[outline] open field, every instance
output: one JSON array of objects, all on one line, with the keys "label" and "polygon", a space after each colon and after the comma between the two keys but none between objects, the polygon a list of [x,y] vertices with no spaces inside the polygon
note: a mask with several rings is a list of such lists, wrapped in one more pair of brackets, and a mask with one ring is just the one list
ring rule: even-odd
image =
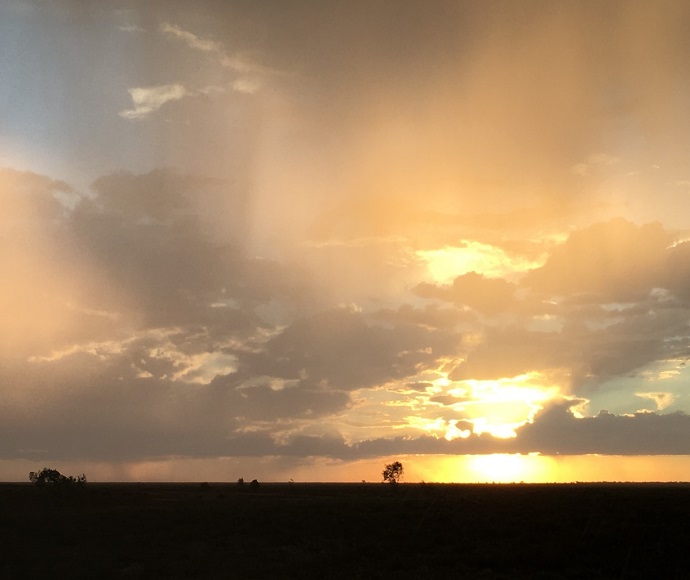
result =
[{"label": "open field", "polygon": [[59,492],[26,484],[0,484],[0,578],[64,577],[115,578],[199,577],[257,578],[686,578],[690,565],[690,484],[452,485],[430,484],[263,484],[256,490],[228,483],[194,484],[88,484],[85,488]]}]

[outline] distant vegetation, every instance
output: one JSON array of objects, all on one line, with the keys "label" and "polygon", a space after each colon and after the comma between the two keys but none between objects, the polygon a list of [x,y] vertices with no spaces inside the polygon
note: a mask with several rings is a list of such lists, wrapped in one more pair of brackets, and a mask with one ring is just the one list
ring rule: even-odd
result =
[{"label": "distant vegetation", "polygon": [[44,467],[43,469],[38,472],[29,472],[29,480],[37,486],[56,487],[69,487],[84,486],[87,480],[85,474],[75,477],[62,475],[58,470]]},{"label": "distant vegetation", "polygon": [[[252,490],[257,490],[260,486],[260,485],[257,479],[253,479],[249,484],[249,488]],[[237,485],[240,487],[244,487],[245,483],[244,478],[240,477],[237,481]]]}]

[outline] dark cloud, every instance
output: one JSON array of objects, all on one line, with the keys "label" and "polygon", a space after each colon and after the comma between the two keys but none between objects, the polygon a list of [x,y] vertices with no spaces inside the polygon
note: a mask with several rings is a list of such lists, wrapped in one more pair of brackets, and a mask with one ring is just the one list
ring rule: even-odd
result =
[{"label": "dark cloud", "polygon": [[653,309],[643,313],[633,313],[628,316],[624,315],[620,321],[603,329],[581,336],[580,346],[583,357],[587,362],[589,373],[599,377],[608,377],[626,374],[654,360],[677,357],[687,347],[688,333],[688,310]]},{"label": "dark cloud", "polygon": [[350,401],[349,394],[334,390],[325,385],[316,384],[306,380],[299,380],[286,382],[265,377],[244,376],[240,372],[238,376],[230,375],[216,377],[209,386],[218,398],[218,402],[224,404],[235,416],[244,420],[264,422],[280,421],[284,419],[303,418],[314,419],[345,410]]},{"label": "dark cloud", "polygon": [[690,301],[690,242],[686,241],[675,246],[668,251],[667,271],[665,281],[665,285],[676,297],[680,299],[687,305]]},{"label": "dark cloud", "polygon": [[531,332],[519,327],[510,327],[503,330],[489,329],[480,345],[470,350],[465,360],[450,373],[449,378],[453,380],[465,380],[469,379],[488,380],[516,376],[530,371],[572,365],[576,355],[567,348],[567,344],[559,333],[545,332]]},{"label": "dark cloud", "polygon": [[423,271],[423,265],[411,256],[409,244],[400,238],[373,238],[347,239],[337,239],[323,244],[310,242],[300,244],[291,261],[301,265],[309,274],[310,278],[318,280],[322,301],[326,304],[370,304],[375,307],[398,301],[401,288],[407,284],[409,279],[419,279]]},{"label": "dark cloud", "polygon": [[426,392],[428,388],[433,386],[433,384],[429,382],[425,382],[405,382],[404,385],[405,388],[420,392]]},{"label": "dark cloud", "polygon": [[456,404],[462,401],[463,399],[459,397],[448,395],[439,395],[430,397],[429,401],[433,403],[437,403],[444,406],[448,406]]},{"label": "dark cloud", "polygon": [[607,223],[600,223],[572,233],[564,243],[553,250],[544,266],[528,273],[523,283],[536,291],[553,295],[594,294],[602,301],[630,301],[644,298],[653,288],[663,284],[667,249],[673,238],[665,231],[660,223],[647,224],[639,227],[620,217]]},{"label": "dark cloud", "polygon": [[[485,434],[449,441],[428,436],[372,439],[348,445],[340,435],[299,435],[299,423],[343,413],[350,403],[348,394],[308,380],[283,381],[236,372],[218,376],[206,384],[172,379],[183,363],[173,355],[186,349],[191,354],[204,351],[202,344],[189,348],[194,335],[173,335],[168,339],[181,347],[165,360],[149,340],[128,342],[120,351],[114,346],[91,347],[91,352],[79,352],[51,361],[36,362],[32,367],[4,367],[2,374],[5,401],[0,424],[2,455],[7,458],[58,459],[116,461],[179,456],[198,457],[270,455],[297,456],[325,455],[333,458],[350,459],[399,453],[465,454],[500,452],[558,454],[688,454],[690,419],[686,414],[637,413],[630,416],[616,416],[603,411],[594,417],[576,418],[569,409],[582,401],[564,401],[552,403],[535,416],[534,422],[517,429],[517,438],[502,440]],[[437,396],[431,400],[441,404],[457,402],[457,398]],[[456,427],[471,430],[471,424],[461,420]],[[164,365],[155,370],[150,360],[157,358]],[[19,380],[23,384],[20,394],[11,392]]]},{"label": "dark cloud", "polygon": [[[600,309],[563,309],[564,323],[560,331],[534,331],[515,325],[502,328],[486,328],[481,342],[476,347],[469,346],[465,360],[448,375],[453,380],[479,379],[486,380],[515,376],[532,371],[566,370],[571,377],[570,387],[574,389],[589,389],[612,377],[629,374],[656,360],[663,360],[686,355],[690,338],[688,323],[690,311],[680,308],[668,308],[652,303],[643,308],[634,308],[611,312]],[[596,316],[587,317],[587,312]]]},{"label": "dark cloud", "polygon": [[690,416],[682,412],[665,414],[647,412],[620,416],[603,411],[593,417],[577,418],[568,410],[572,403],[564,402],[549,407],[540,413],[534,423],[526,425],[519,430],[516,445],[523,450],[539,451],[545,454],[566,454],[577,455],[594,453],[618,455],[690,454]]},{"label": "dark cloud", "polygon": [[0,306],[3,320],[0,330],[0,346],[4,356],[27,355],[91,335],[100,335],[113,323],[96,300],[88,300],[90,282],[85,276],[85,265],[78,253],[78,244],[65,222],[68,211],[65,203],[73,200],[74,192],[67,184],[38,174],[0,168],[0,204],[2,208],[0,219]]},{"label": "dark cloud", "polygon": [[341,459],[403,455],[428,454],[456,455],[498,453],[519,453],[524,454],[537,452],[547,455],[582,455],[594,453],[616,455],[684,455],[689,454],[690,416],[682,412],[668,414],[648,413],[638,413],[628,416],[617,416],[604,411],[594,417],[580,419],[573,416],[568,409],[570,402],[552,406],[541,413],[532,424],[528,424],[517,431],[517,438],[497,439],[487,434],[473,435],[465,439],[448,440],[431,436],[383,438],[365,440],[353,445],[348,445],[337,437],[329,436],[323,437],[295,438],[291,445],[282,448],[281,453],[308,455],[322,454]]},{"label": "dark cloud", "polygon": [[220,212],[227,221],[225,231],[228,237],[241,237],[246,208],[236,187],[230,181],[197,176],[181,174],[168,170],[159,169],[140,175],[124,172],[115,173],[100,177],[93,183],[92,189],[95,195],[89,200],[103,213],[114,213],[129,221],[149,223],[178,223],[186,218],[190,220],[200,220],[206,225],[213,225],[213,218]]},{"label": "dark cloud", "polygon": [[603,411],[594,417],[576,418],[569,409],[573,402],[564,401],[552,405],[537,415],[534,422],[518,429],[516,439],[497,439],[485,434],[450,441],[429,436],[411,438],[401,437],[390,439],[383,438],[364,441],[355,446],[354,455],[359,456],[384,456],[394,454],[445,454],[528,453],[537,452],[547,455],[582,455],[594,453],[616,455],[684,455],[690,453],[690,416],[684,413],[661,414],[649,412],[620,416]]},{"label": "dark cloud", "polygon": [[396,326],[401,324],[406,325],[412,324],[419,325],[433,329],[448,330],[464,325],[473,325],[478,322],[475,315],[453,308],[444,308],[433,304],[427,305],[423,308],[418,308],[408,304],[403,304],[396,309],[382,309],[371,314],[373,319]]},{"label": "dark cloud", "polygon": [[203,317],[202,311],[214,302],[222,298],[224,284],[223,273],[231,271],[237,258],[237,250],[214,244],[204,236],[198,224],[181,221],[168,224],[153,223],[140,220],[128,220],[117,214],[96,209],[87,201],[74,212],[73,228],[89,257],[130,303],[127,307],[135,309],[149,325],[189,323]]},{"label": "dark cloud", "polygon": [[[6,404],[0,413],[1,453],[8,458],[24,457],[40,458],[42,454],[55,458],[112,461],[174,456],[202,457],[232,455],[259,455],[278,451],[271,439],[276,429],[290,429],[294,421],[301,419],[313,420],[344,410],[349,403],[349,395],[304,381],[283,382],[236,373],[207,377],[205,381],[194,381],[195,375],[185,370],[200,363],[193,357],[208,355],[207,338],[197,332],[187,334],[179,332],[157,340],[150,336],[117,344],[92,345],[86,349],[54,360],[35,361],[32,366],[3,367],[0,379]],[[20,382],[22,395],[11,394]]]},{"label": "dark cloud", "polygon": [[[228,182],[158,170],[142,175],[120,173],[101,178],[94,183],[95,196],[83,199],[70,216],[69,224],[84,253],[95,266],[95,272],[116,286],[126,303],[148,325],[161,326],[251,316],[254,308],[275,298],[295,303],[309,299],[310,292],[298,273],[269,260],[248,257],[245,250],[246,206]],[[239,314],[236,306],[244,307]]]},{"label": "dark cloud", "polygon": [[[626,375],[654,361],[686,355],[688,345],[690,313],[684,305],[686,278],[685,243],[671,246],[672,236],[658,224],[636,226],[622,218],[574,232],[563,244],[555,248],[543,267],[528,272],[522,283],[522,298],[516,300],[513,286],[501,280],[490,280],[473,273],[456,278],[452,286],[440,287],[423,283],[414,289],[419,296],[455,301],[492,313],[507,312],[517,316],[513,324],[505,326],[486,326],[476,347],[468,343],[465,359],[450,375],[451,379],[495,379],[537,370],[564,369],[570,374],[573,388],[590,387],[611,377]],[[538,331],[529,328],[535,317],[543,319],[546,330]],[[525,287],[531,288],[535,294],[524,294]]]},{"label": "dark cloud", "polygon": [[515,294],[516,286],[500,278],[488,278],[475,272],[456,277],[450,286],[438,286],[426,283],[419,284],[413,291],[419,296],[425,298],[435,298],[468,306],[485,314],[492,315],[511,309],[516,303]]},{"label": "dark cloud", "polygon": [[73,189],[65,182],[29,171],[20,171],[5,167],[0,167],[0,199],[5,210],[0,218],[4,227],[15,226],[31,227],[39,225],[43,228],[55,223],[64,209],[55,195],[73,193]]},{"label": "dark cloud", "polygon": [[379,385],[414,374],[420,369],[432,367],[440,357],[453,353],[457,338],[451,334],[427,329],[416,325],[399,326],[392,328],[367,323],[366,316],[343,308],[324,312],[296,320],[281,333],[268,341],[262,352],[247,363],[252,372],[290,379],[307,378],[314,382],[324,381],[335,388],[348,390]]}]

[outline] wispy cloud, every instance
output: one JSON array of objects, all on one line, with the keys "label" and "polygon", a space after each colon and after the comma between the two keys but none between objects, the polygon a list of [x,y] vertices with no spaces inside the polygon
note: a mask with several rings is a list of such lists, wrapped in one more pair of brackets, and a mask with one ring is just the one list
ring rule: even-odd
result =
[{"label": "wispy cloud", "polygon": [[[158,110],[167,102],[174,101],[197,94],[223,93],[229,88],[234,91],[249,94],[254,94],[260,89],[261,83],[257,75],[271,70],[255,64],[243,56],[239,55],[228,55],[219,42],[200,37],[173,24],[165,22],[160,25],[160,29],[166,36],[183,42],[192,49],[215,55],[222,66],[231,69],[239,75],[226,87],[214,85],[191,91],[179,83],[175,83],[146,87],[136,87],[128,89],[134,107],[119,112],[120,116],[127,119],[141,119]],[[145,31],[141,27],[134,25],[119,26],[120,30],[130,33],[141,32]]]},{"label": "wispy cloud", "polygon": [[652,401],[656,404],[658,411],[662,411],[671,405],[675,401],[676,397],[674,394],[667,392],[643,392],[639,393],[636,393],[636,396],[643,398],[648,399]]},{"label": "wispy cloud", "polygon": [[145,29],[137,25],[129,24],[124,25],[118,26],[118,30],[129,33],[140,33],[145,32]]},{"label": "wispy cloud", "polygon": [[183,86],[177,83],[150,87],[138,87],[129,89],[134,107],[120,112],[119,116],[129,119],[140,119],[159,109],[167,102],[179,100],[191,93]]},{"label": "wispy cloud", "polygon": [[604,167],[613,165],[621,161],[618,157],[604,153],[590,155],[585,161],[576,164],[571,167],[571,172],[577,175],[586,176],[590,174],[591,172]]},{"label": "wispy cloud", "polygon": [[239,75],[230,85],[233,90],[244,93],[253,94],[259,89],[261,84],[256,75],[275,73],[278,72],[255,62],[244,54],[228,54],[220,42],[201,37],[178,26],[167,22],[160,24],[160,29],[164,34],[172,39],[181,41],[191,48],[197,50],[215,55],[222,66],[230,69]]},{"label": "wispy cloud", "polygon": [[184,30],[178,26],[165,22],[160,25],[161,31],[168,35],[183,41],[192,48],[206,52],[212,52],[220,54],[223,54],[222,46],[217,42],[202,38],[190,32]]}]

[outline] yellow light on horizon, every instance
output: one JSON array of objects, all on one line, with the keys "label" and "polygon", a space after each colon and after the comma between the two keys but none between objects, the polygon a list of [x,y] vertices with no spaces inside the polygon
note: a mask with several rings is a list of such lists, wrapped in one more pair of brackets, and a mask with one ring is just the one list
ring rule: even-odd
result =
[{"label": "yellow light on horizon", "polygon": [[538,455],[506,454],[491,454],[489,455],[479,455],[471,456],[468,460],[466,468],[469,472],[470,479],[475,478],[479,482],[511,483],[541,481],[549,477],[547,473],[548,469],[547,463]]},{"label": "yellow light on horizon", "polygon": [[[568,458],[556,458],[535,453],[525,454],[498,453],[486,455],[404,455],[395,457],[402,462],[405,468],[404,482],[471,483],[538,483],[563,481],[558,465]],[[564,471],[565,477],[572,477],[571,473]],[[374,461],[372,465],[379,465]]]}]

